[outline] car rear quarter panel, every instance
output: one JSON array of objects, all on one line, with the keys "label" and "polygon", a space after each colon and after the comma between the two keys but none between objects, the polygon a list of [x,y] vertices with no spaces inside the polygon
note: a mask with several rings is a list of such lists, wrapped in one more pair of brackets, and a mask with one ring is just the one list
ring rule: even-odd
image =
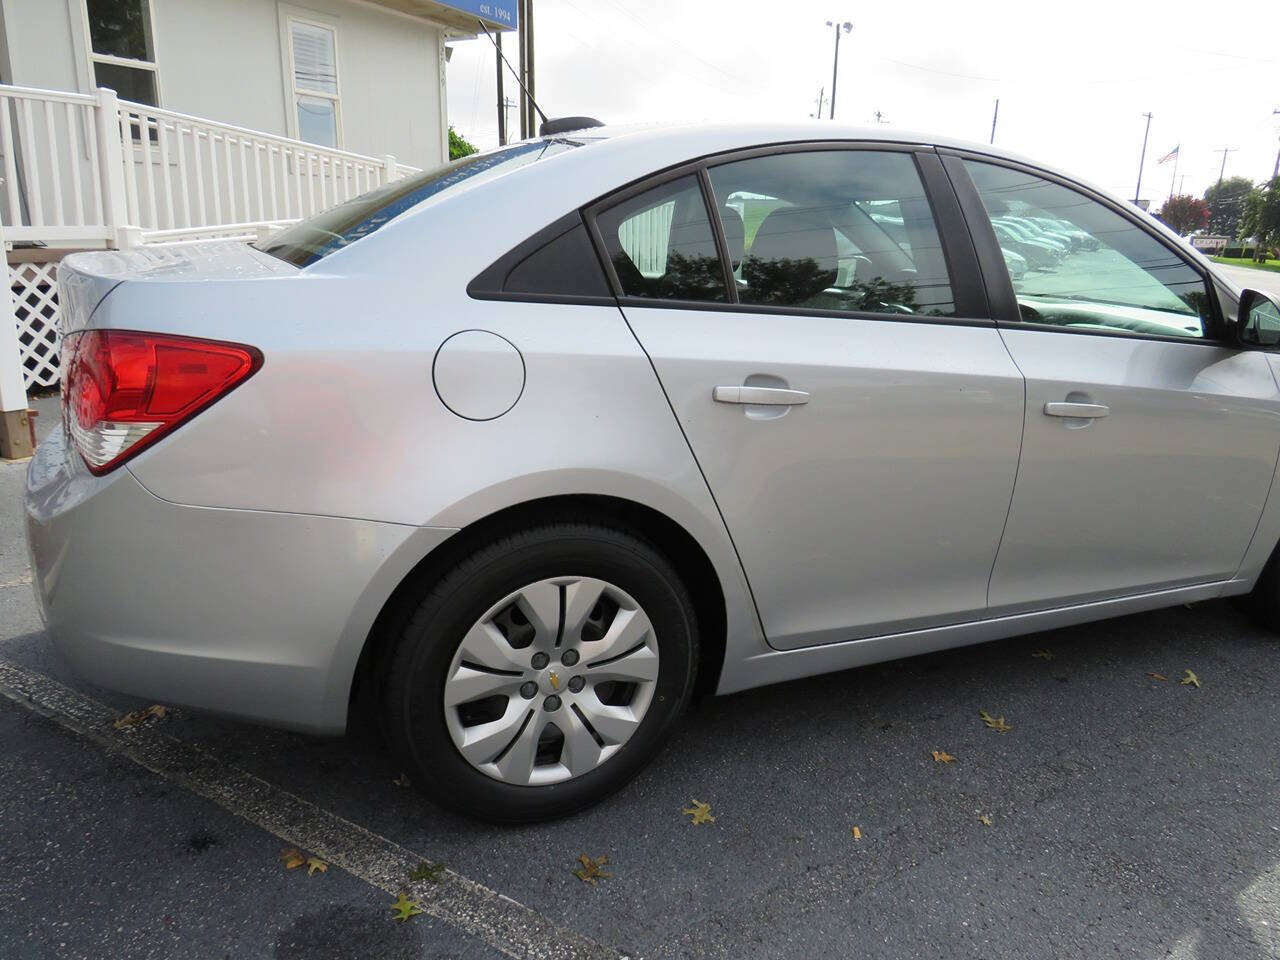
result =
[{"label": "car rear quarter panel", "polygon": [[[407,230],[395,223],[352,248],[366,247],[356,259],[337,254],[295,275],[212,281],[126,280],[99,305],[94,326],[162,330],[253,344],[264,353],[264,366],[254,377],[127,466],[153,496],[175,504],[348,518],[439,529],[462,528],[505,508],[548,496],[575,494],[611,496],[643,504],[673,519],[701,545],[718,573],[725,596],[730,642],[756,652],[765,645],[744,577],[719,513],[650,364],[616,306],[475,300],[466,295],[466,283],[495,257],[544,224],[542,213],[521,212],[519,227],[471,247],[464,239],[488,218],[475,204],[460,204]],[[432,366],[442,342],[463,330],[488,330],[518,348],[525,366],[524,390],[510,412],[488,421],[466,420],[446,408],[433,385]],[[547,220],[565,212],[543,203]]]}]

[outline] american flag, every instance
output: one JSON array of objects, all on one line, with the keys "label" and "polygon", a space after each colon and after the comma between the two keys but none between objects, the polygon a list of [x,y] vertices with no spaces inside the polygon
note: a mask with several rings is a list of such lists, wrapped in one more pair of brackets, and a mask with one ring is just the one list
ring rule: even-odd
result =
[{"label": "american flag", "polygon": [[1177,157],[1180,149],[1180,144],[1170,152],[1158,160],[1158,164],[1163,164]]}]

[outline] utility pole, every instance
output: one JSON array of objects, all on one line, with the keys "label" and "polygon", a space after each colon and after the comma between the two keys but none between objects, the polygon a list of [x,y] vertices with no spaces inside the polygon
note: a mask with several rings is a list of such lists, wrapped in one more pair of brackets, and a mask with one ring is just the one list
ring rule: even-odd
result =
[{"label": "utility pole", "polygon": [[1137,185],[1135,189],[1134,202],[1137,206],[1139,199],[1142,175],[1145,162],[1145,152],[1148,140],[1150,126],[1152,118],[1152,114],[1148,112],[1142,115],[1146,117],[1146,124],[1138,174]]},{"label": "utility pole", "polygon": [[508,101],[504,94],[504,87],[502,45],[501,31],[495,31],[496,63],[496,86],[498,137],[500,146],[505,146],[507,142],[507,124],[506,105]]},{"label": "utility pole", "polygon": [[993,116],[990,138],[990,143],[994,145],[994,139],[998,117],[999,101],[998,97],[995,101],[995,106]]},{"label": "utility pole", "polygon": [[527,48],[526,33],[526,0],[517,0],[517,36],[518,54],[517,75],[518,85],[522,87],[522,91],[519,99],[519,118],[520,140],[528,138],[528,114],[526,97],[522,93],[526,75],[526,52]]},{"label": "utility pole", "polygon": [[848,21],[841,23],[827,20],[826,25],[835,29],[835,45],[833,63],[833,71],[832,94],[830,100],[830,119],[834,120],[834,116],[836,101],[836,92],[838,73],[838,61],[841,32],[850,33],[853,25]]},{"label": "utility pole", "polygon": [[[1276,161],[1273,171],[1273,180],[1280,176],[1280,149],[1278,149]],[[1280,115],[1280,109],[1273,109],[1273,116]]]},{"label": "utility pole", "polygon": [[[532,61],[531,32],[526,34],[523,13],[518,13],[519,20],[517,37],[521,49],[519,70],[511,66],[502,53],[500,35],[492,34],[482,21],[477,18],[477,24],[494,45],[501,65],[505,65],[513,74],[522,91],[519,103],[521,110],[521,138],[525,139],[531,136],[536,117],[540,116],[543,122],[548,119],[536,103],[532,89]],[[506,109],[514,104],[502,94],[502,75],[499,71],[497,88],[499,96],[498,104],[500,133],[505,136],[507,124]],[[532,0],[517,0],[522,12],[526,3],[531,4]],[[527,77],[529,87],[525,82]]]},{"label": "utility pole", "polygon": [[504,144],[507,142],[505,138],[510,128],[509,113],[511,108],[517,106],[516,102],[509,97],[504,97],[501,102],[501,110],[500,114],[501,120],[501,131],[504,138],[502,142]]},{"label": "utility pole", "polygon": [[878,124],[887,124],[889,121],[885,118],[883,113],[879,109],[873,113],[877,123]]},{"label": "utility pole", "polygon": [[520,99],[520,123],[521,139],[526,139],[535,135],[538,126],[536,108],[534,104],[534,67],[533,0],[518,0],[517,27],[517,35],[519,48],[519,80],[522,88]]},{"label": "utility pole", "polygon": [[1219,177],[1217,184],[1221,186],[1225,172],[1225,164],[1227,159],[1227,155],[1231,152],[1237,152],[1237,148],[1222,148],[1223,157]]},{"label": "utility pole", "polygon": [[1180,142],[1177,147],[1177,151],[1174,156],[1175,164],[1171,181],[1170,197],[1168,198],[1172,199],[1174,192],[1174,188],[1177,180],[1178,172],[1178,167],[1180,160]]},{"label": "utility pole", "polygon": [[527,109],[530,129],[528,135],[533,136],[537,134],[538,127],[537,116],[540,112],[536,104],[535,91],[535,62],[534,19],[533,12],[534,0],[525,0],[527,59],[527,76],[525,82],[525,87],[529,103]]},{"label": "utility pole", "polygon": [[814,114],[810,114],[811,117],[822,118],[824,105],[826,102],[825,91],[825,87],[820,87],[819,96],[814,102],[817,107],[817,112]]}]

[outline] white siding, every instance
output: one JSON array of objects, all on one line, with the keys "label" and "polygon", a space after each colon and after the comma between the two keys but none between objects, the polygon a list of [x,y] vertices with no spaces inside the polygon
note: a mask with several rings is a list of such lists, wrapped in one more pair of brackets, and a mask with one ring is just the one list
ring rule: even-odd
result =
[{"label": "white siding", "polygon": [[[297,3],[267,0],[150,0],[162,108],[284,136],[295,135],[287,42],[281,33],[289,11],[336,26],[344,149],[374,156],[392,154],[402,163],[428,168],[444,161],[447,154],[439,29],[432,24],[353,0],[305,0]],[[0,55],[0,79],[8,83],[49,89],[91,91],[83,23],[83,0],[0,0],[5,43]]]},{"label": "white siding", "polygon": [[80,18],[82,0],[0,0],[0,11],[3,15],[6,46],[0,64],[0,82],[55,90],[89,92],[81,87],[82,76],[87,79],[87,66],[72,30],[72,8]]}]

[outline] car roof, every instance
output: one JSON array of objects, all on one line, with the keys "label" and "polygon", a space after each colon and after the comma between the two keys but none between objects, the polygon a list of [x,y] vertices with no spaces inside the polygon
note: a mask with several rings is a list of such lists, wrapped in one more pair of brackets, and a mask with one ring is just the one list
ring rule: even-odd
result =
[{"label": "car roof", "polygon": [[810,119],[799,121],[723,121],[611,124],[555,134],[545,139],[583,142],[602,141],[621,141],[633,146],[666,147],[674,154],[685,156],[702,149],[709,140],[721,141],[724,151],[792,142],[811,142],[819,140],[916,144],[974,152],[1050,169],[1044,164],[1013,152],[978,142],[882,125],[862,126]]},{"label": "car roof", "polygon": [[[547,206],[562,206],[560,182],[573,183],[573,207],[659,172],[719,154],[790,144],[844,142],[879,143],[943,148],[1008,161],[1051,174],[1100,194],[1148,220],[1149,225],[1174,242],[1205,269],[1216,275],[1213,264],[1166,226],[1110,192],[1070,172],[993,145],[880,125],[869,127],[810,119],[798,121],[735,121],[608,124],[528,139],[522,143],[569,142],[583,145],[584,149],[570,150],[454,192],[454,200],[477,191],[501,191],[506,198],[504,218],[509,221],[527,211],[531,229],[542,205],[535,198],[543,195]],[[395,219],[405,225],[437,204],[449,202],[443,193]],[[540,179],[557,186],[544,195],[527,187]],[[502,181],[508,181],[512,190],[502,191]],[[508,227],[525,229],[510,221]],[[353,252],[359,243],[345,249]]]}]

